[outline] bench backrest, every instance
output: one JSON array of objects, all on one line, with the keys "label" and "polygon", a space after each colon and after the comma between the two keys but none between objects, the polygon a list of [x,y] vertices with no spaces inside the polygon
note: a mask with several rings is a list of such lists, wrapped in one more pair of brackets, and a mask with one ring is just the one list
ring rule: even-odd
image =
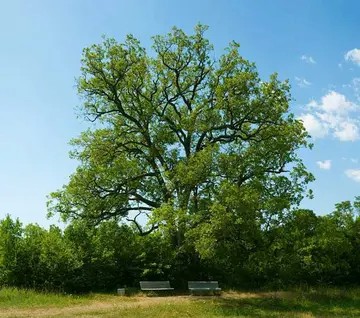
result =
[{"label": "bench backrest", "polygon": [[189,289],[194,288],[199,288],[199,289],[203,288],[214,289],[218,288],[218,281],[188,281],[188,287]]},{"label": "bench backrest", "polygon": [[171,288],[170,286],[170,282],[168,281],[140,281],[140,285],[141,289],[161,288]]}]

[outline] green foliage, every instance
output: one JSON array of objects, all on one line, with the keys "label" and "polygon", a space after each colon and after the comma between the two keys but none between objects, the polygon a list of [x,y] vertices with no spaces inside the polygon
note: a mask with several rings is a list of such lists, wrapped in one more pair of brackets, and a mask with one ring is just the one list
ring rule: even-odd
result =
[{"label": "green foliage", "polygon": [[333,213],[323,216],[316,216],[312,210],[296,210],[279,226],[265,233],[263,247],[257,249],[251,257],[251,261],[247,265],[251,274],[261,282],[271,281],[275,284],[343,284],[347,282],[356,282],[350,278],[358,271],[354,261],[354,255],[358,255],[356,244],[358,233],[354,233],[354,226],[357,220],[352,213],[352,206],[350,202],[343,202],[336,205],[336,209]]},{"label": "green foliage", "polygon": [[[215,268],[225,266],[234,276],[244,270],[244,265],[258,244],[264,244],[263,229],[277,226],[300,201],[306,193],[307,185],[314,178],[306,169],[297,154],[298,149],[311,146],[302,123],[289,113],[290,87],[288,81],[280,81],[275,73],[266,82],[260,79],[255,66],[240,55],[238,43],[230,43],[224,54],[215,60],[212,45],[204,35],[208,27],[197,25],[192,36],[175,27],[166,35],[153,37],[152,53],[148,53],[133,36],[128,35],[123,43],[108,39],[84,49],[81,68],[82,74],[78,80],[78,91],[84,102],[80,112],[87,119],[96,123],[96,129],[86,131],[72,141],[73,149],[71,156],[79,161],[79,166],[67,185],[50,195],[48,206],[50,215],[58,213],[66,220],[82,219],[95,226],[105,220],[128,220],[142,236],[155,230],[164,243],[158,243],[159,249],[164,250],[159,261],[149,262],[150,253],[145,249],[140,254],[144,267],[142,273],[148,276],[165,275],[170,267],[177,278],[193,266],[198,269],[214,257],[220,260]],[[101,245],[105,254],[99,258],[111,260],[116,252]],[[149,250],[153,249],[149,238]]]},{"label": "green foliage", "polygon": [[[172,231],[175,227],[161,225],[159,229],[144,236],[139,236],[136,228],[113,220],[104,222],[95,227],[83,221],[74,221],[63,231],[54,226],[44,229],[37,225],[31,224],[23,227],[18,220],[13,220],[8,216],[0,222],[0,269],[1,285],[23,287],[44,290],[54,290],[72,292],[106,291],[125,286],[138,286],[139,280],[171,280],[174,287],[186,289],[187,280],[205,280],[212,279],[220,281],[222,286],[235,287],[258,287],[266,285],[278,288],[291,285],[307,285],[326,284],[339,285],[360,283],[359,259],[360,225],[357,207],[359,198],[352,203],[347,201],[336,204],[334,212],[320,217],[310,210],[297,209],[264,224],[256,214],[257,191],[239,192],[229,183],[220,194],[224,199],[224,204],[213,204],[208,222],[201,223],[185,232],[182,246],[174,248],[178,241],[177,232]],[[164,219],[172,216],[172,208],[169,204],[168,209],[163,206],[154,212],[163,214]],[[242,194],[247,197],[242,200]],[[246,205],[252,200],[253,204]]]},{"label": "green foliage", "polygon": [[136,236],[133,230],[127,226],[118,224],[112,221],[102,223],[99,227],[94,228],[83,222],[74,222],[65,229],[64,237],[72,243],[73,250],[76,252],[83,265],[76,270],[68,287],[71,290],[81,291],[96,290],[115,290],[118,286],[132,285],[139,274],[139,271],[136,259],[140,253],[140,247],[136,240]]},{"label": "green foliage", "polygon": [[116,286],[133,285],[139,272],[137,258],[140,253],[141,245],[136,240],[135,232],[127,226],[122,226],[114,222],[106,222],[97,228],[90,227],[83,222],[75,222],[67,227],[64,233],[57,227],[52,226],[47,230],[37,225],[30,224],[23,228],[19,221],[14,221],[8,216],[0,222],[0,285],[6,285],[46,290],[60,290],[83,292],[93,290],[115,290]]},{"label": "green foliage", "polygon": [[16,282],[17,263],[20,246],[20,241],[22,233],[22,226],[19,220],[13,221],[8,214],[5,219],[0,222],[0,284],[15,284]]}]

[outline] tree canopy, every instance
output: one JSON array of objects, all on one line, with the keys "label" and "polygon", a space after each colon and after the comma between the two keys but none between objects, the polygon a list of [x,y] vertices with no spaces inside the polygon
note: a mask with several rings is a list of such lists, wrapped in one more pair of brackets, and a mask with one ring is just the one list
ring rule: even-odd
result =
[{"label": "tree canopy", "polygon": [[[79,93],[83,100],[81,112],[86,119],[96,123],[94,129],[89,129],[72,141],[73,149],[71,156],[79,161],[79,165],[67,185],[50,195],[49,214],[60,213],[64,219],[84,219],[96,223],[109,219],[126,219],[134,223],[140,234],[144,235],[159,227],[169,231],[178,246],[186,237],[199,238],[200,233],[204,239],[195,246],[205,256],[211,243],[226,235],[220,229],[227,229],[230,237],[234,226],[240,226],[242,232],[271,227],[272,223],[281,221],[282,215],[300,202],[312,177],[297,154],[298,149],[311,146],[302,123],[289,113],[290,87],[288,81],[280,81],[275,73],[266,81],[261,80],[254,64],[241,57],[238,43],[231,42],[219,59],[205,34],[207,27],[198,24],[191,36],[179,29],[174,27],[169,34],[153,37],[152,50],[148,53],[138,40],[129,34],[123,44],[106,37],[103,42],[84,49],[80,77],[77,84]],[[138,220],[140,214],[147,214],[149,222],[145,227]]]}]

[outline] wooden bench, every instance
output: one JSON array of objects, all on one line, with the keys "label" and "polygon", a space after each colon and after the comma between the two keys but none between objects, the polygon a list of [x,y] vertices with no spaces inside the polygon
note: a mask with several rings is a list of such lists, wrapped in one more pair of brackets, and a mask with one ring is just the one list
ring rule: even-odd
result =
[{"label": "wooden bench", "polygon": [[198,293],[219,293],[221,292],[221,288],[219,288],[218,283],[217,281],[188,281],[188,288],[191,294]]},{"label": "wooden bench", "polygon": [[175,289],[170,287],[170,282],[168,281],[140,281],[140,287],[142,291],[171,291]]}]

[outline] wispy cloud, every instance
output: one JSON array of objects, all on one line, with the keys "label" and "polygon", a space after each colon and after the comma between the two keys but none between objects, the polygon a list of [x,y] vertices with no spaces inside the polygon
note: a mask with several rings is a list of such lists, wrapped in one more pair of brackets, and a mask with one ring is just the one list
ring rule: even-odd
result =
[{"label": "wispy cloud", "polygon": [[356,116],[352,116],[354,112],[358,111],[359,107],[350,101],[343,95],[335,91],[330,91],[325,95],[323,96],[319,102],[314,100],[308,103],[307,107],[308,112],[300,116],[300,118],[303,122],[304,126],[310,134],[315,138],[322,138],[330,134],[337,139],[341,141],[354,141],[360,139],[360,123]]},{"label": "wispy cloud", "polygon": [[305,55],[303,55],[299,58],[309,64],[316,64],[316,62],[313,58],[313,57]]},{"label": "wispy cloud", "polygon": [[295,77],[296,84],[300,87],[303,88],[307,87],[311,85],[311,82],[308,81],[304,78]]},{"label": "wispy cloud", "polygon": [[331,160],[325,160],[323,161],[317,161],[316,163],[319,167],[321,169],[326,170],[330,170],[331,166]]},{"label": "wispy cloud", "polygon": [[356,182],[360,182],[360,169],[349,169],[345,171],[345,174],[351,179]]},{"label": "wispy cloud", "polygon": [[360,78],[358,77],[356,78],[355,78],[351,81],[351,85],[350,85],[352,88],[357,99],[360,101]]},{"label": "wispy cloud", "polygon": [[355,48],[347,52],[344,56],[344,57],[346,61],[350,61],[360,66],[360,49]]},{"label": "wispy cloud", "polygon": [[359,159],[357,158],[352,158],[342,157],[342,160],[349,161],[352,163],[356,164],[359,163]]}]

